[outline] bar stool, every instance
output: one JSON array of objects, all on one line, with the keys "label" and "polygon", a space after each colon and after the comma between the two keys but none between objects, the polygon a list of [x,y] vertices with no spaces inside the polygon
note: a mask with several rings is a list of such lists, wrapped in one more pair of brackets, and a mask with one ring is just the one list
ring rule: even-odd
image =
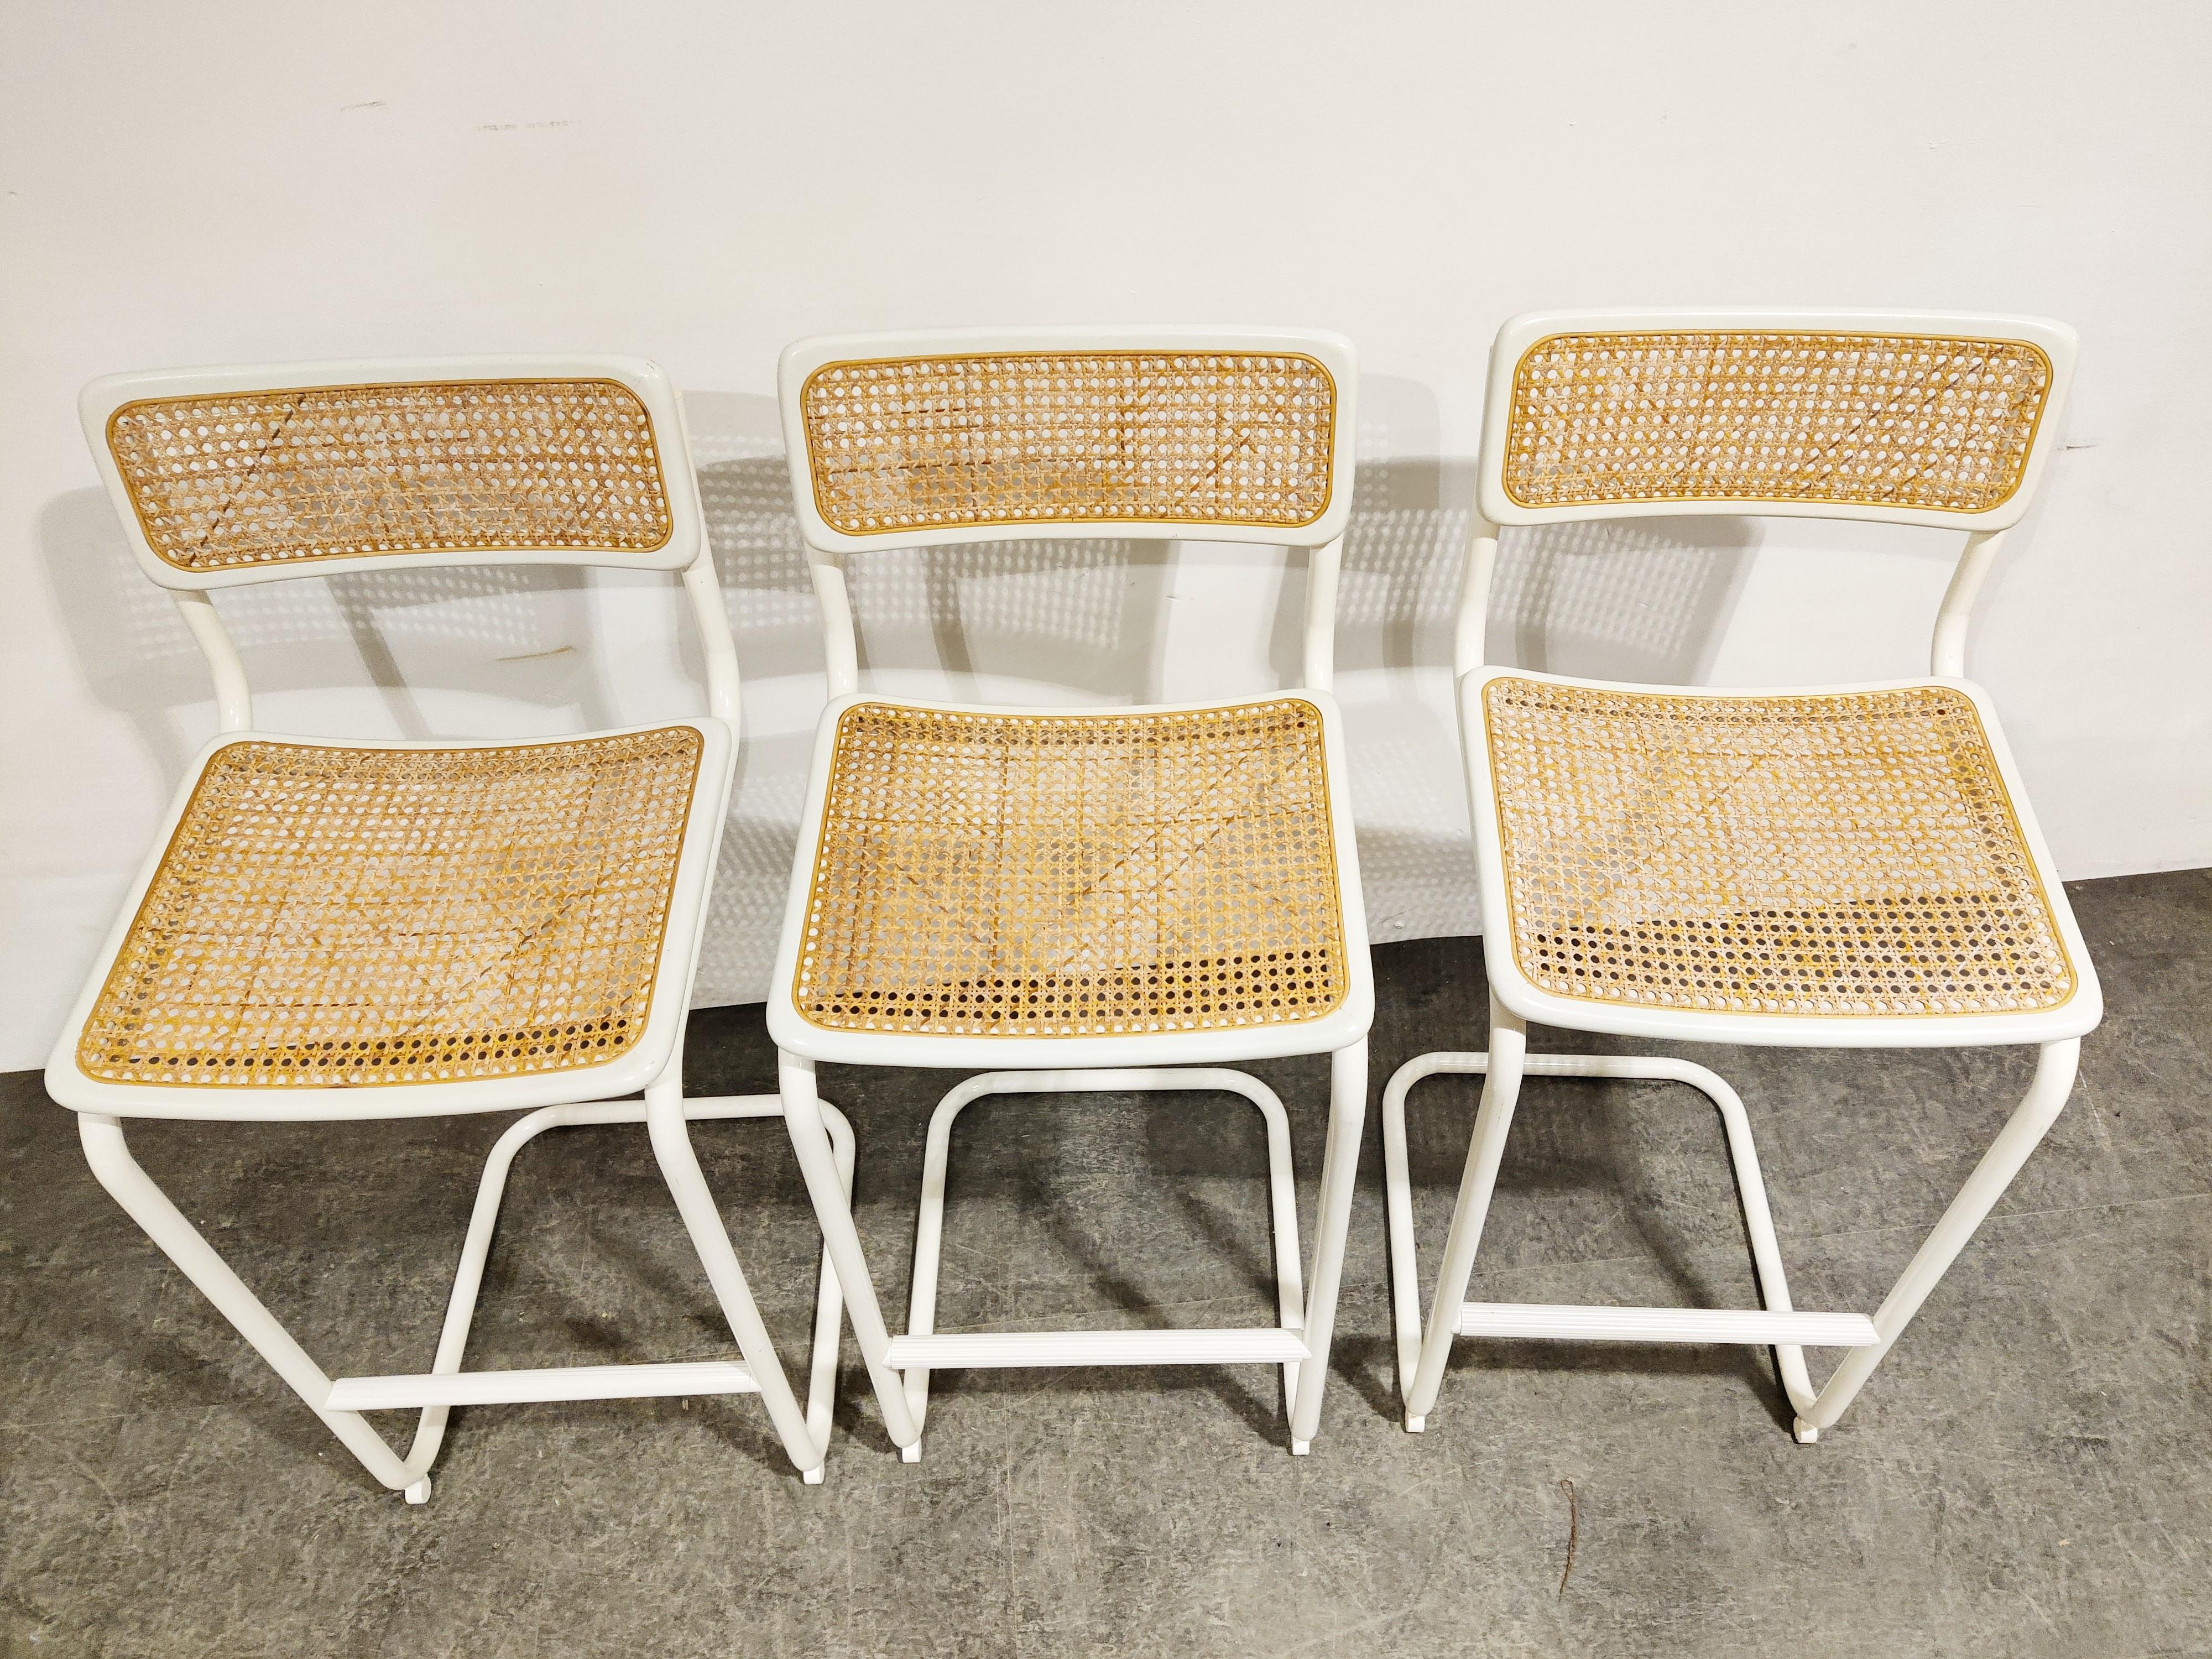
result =
[{"label": "bar stool", "polygon": [[[827,1443],[842,1304],[827,1257],[818,1282],[809,1401],[794,1399],[691,1148],[688,1121],[778,1116],[776,1096],[685,1099],[681,1081],[683,1024],[736,755],[739,680],[673,388],[653,364],[616,356],[530,356],[333,362],[132,373],[94,381],[81,399],[87,436],[141,566],[177,603],[214,672],[221,731],[196,758],[47,1064],[46,1088],[77,1116],[88,1161],[105,1188],[381,1484],[422,1504],[453,1406],[759,1392],[793,1465],[818,1482]],[[258,731],[244,667],[210,597],[223,587],[343,571],[529,562],[678,572],[704,647],[708,717],[540,742],[347,741]],[[434,1359],[425,1373],[331,1378],[137,1165],[125,1141],[125,1121],[362,1122],[521,1109],[487,1159]],[[743,1359],[465,1371],[460,1366],[507,1171],[522,1146],[550,1127],[642,1122]],[[852,1139],[842,1115],[823,1106],[834,1185],[850,1182]],[[397,1455],[362,1413],[420,1411],[410,1452]]]},{"label": "bar stool", "polygon": [[[1355,360],[1348,341],[1293,330],[1146,328],[951,332],[811,339],[785,351],[779,383],[798,513],[823,614],[830,683],[769,1008],[786,1114],[891,1439],[916,1461],[933,1368],[1268,1363],[1282,1366],[1292,1451],[1306,1452],[1318,1422],[1361,1125],[1372,995],[1337,710],[1328,692],[1340,537],[1350,508]],[[951,1129],[962,1108],[986,1093],[1229,1090],[1258,1106],[1268,1127],[1279,1322],[1259,1328],[939,1334],[933,1310]],[[842,556],[972,539],[1095,538],[1103,533],[1310,548],[1303,685],[1275,696],[1162,707],[1033,711],[863,694]],[[817,1063],[986,1070],[946,1094],[929,1127],[908,1334],[890,1335],[816,1105]],[[1288,1129],[1279,1099],[1234,1062],[1328,1053],[1334,1078],[1313,1267],[1301,1280]]]},{"label": "bar stool", "polygon": [[[1398,1371],[1407,1429],[1419,1431],[1437,1399],[1455,1335],[1773,1346],[1802,1443],[1835,1424],[2025,1162],[2068,1098],[2083,1036],[2101,1017],[2100,987],[1986,693],[1963,677],[1966,616],[2007,532],[2026,512],[2056,437],[2076,349],[2073,331],[2049,320],[1975,314],[1703,311],[1537,313],[1507,322],[1495,343],[1455,661],[1492,1010],[1489,1051],[1424,1054],[1392,1077],[1382,1103]],[[1662,690],[1485,665],[1484,614],[1499,526],[1694,514],[1821,517],[1965,531],[1967,542],[1938,615],[1927,679],[1753,691]],[[1742,1103],[1712,1070],[1683,1059],[1529,1054],[1530,1022],[1629,1038],[1826,1048],[2034,1044],[2039,1063],[2027,1095],[1873,1316],[1794,1309]],[[1674,1079],[1705,1091],[1722,1111],[1765,1310],[1729,1310],[1498,1304],[1464,1302],[1516,1100],[1526,1075]],[[1410,1086],[1436,1073],[1480,1073],[1486,1079],[1426,1325],[1421,1320],[1403,1112]],[[1805,1346],[1848,1350],[1821,1389],[1809,1382]]]}]

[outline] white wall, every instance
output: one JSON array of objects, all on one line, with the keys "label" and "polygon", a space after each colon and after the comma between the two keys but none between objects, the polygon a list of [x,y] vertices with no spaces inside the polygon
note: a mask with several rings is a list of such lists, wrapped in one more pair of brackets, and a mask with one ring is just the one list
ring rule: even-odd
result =
[{"label": "white wall", "polygon": [[[1969,660],[1997,696],[2061,864],[2072,877],[2212,863],[2212,558],[2185,500],[2212,456],[2206,8],[2198,3],[1472,4],[750,5],[10,6],[0,68],[0,560],[9,592],[0,808],[0,1067],[37,1064],[211,708],[185,635],[127,562],[74,422],[76,388],[116,368],[314,356],[577,347],[651,355],[690,391],[748,681],[748,749],[701,1000],[757,996],[821,676],[773,437],[772,363],[787,339],[827,329],[1068,320],[1259,320],[1340,328],[1364,353],[1362,466],[1341,647],[1378,939],[1473,927],[1443,637],[1488,337],[1506,314],[1540,305],[1708,301],[1988,307],[2056,314],[2084,337],[2068,444],[1984,599]],[[290,584],[232,604],[273,727],[367,732],[534,732],[696,707],[696,689],[662,665],[674,611],[652,584],[430,575]],[[1735,684],[1916,672],[1952,544],[1920,532],[1867,534],[1798,523],[1557,538],[1512,547],[1492,642],[1526,665]],[[1268,685],[1293,662],[1298,584],[1262,551],[1030,548],[866,560],[872,661],[897,684],[1019,687],[1072,702]]]}]

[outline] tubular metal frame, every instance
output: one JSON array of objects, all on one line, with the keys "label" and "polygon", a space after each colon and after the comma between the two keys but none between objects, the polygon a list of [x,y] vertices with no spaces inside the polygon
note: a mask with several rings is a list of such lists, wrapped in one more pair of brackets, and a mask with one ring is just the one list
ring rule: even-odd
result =
[{"label": "tubular metal frame", "polygon": [[[1304,1455],[1317,1431],[1364,1109],[1372,992],[1352,837],[1340,767],[1340,720],[1328,691],[1341,536],[1350,510],[1356,362],[1348,340],[1295,330],[1149,329],[975,331],[820,338],[795,343],[782,355],[779,382],[795,506],[822,613],[831,700],[820,729],[768,1018],[779,1048],[783,1114],[812,1196],[889,1436],[907,1462],[918,1462],[932,1370],[1115,1364],[1271,1363],[1283,1366],[1291,1450]],[[842,560],[846,552],[980,540],[1094,538],[1101,534],[1285,545],[1310,550],[1302,686],[1322,714],[1351,994],[1334,1013],[1299,1024],[1124,1036],[961,1037],[830,1030],[805,1023],[791,999],[836,720],[860,691],[857,641]],[[1295,528],[1125,520],[904,529],[886,536],[850,536],[830,526],[815,504],[801,396],[808,377],[825,363],[939,355],[1087,350],[1301,353],[1324,364],[1336,385],[1330,505],[1310,524]],[[938,1334],[933,1325],[951,1127],[962,1109],[987,1093],[1104,1092],[1134,1089],[1218,1091],[1239,1094],[1259,1108],[1267,1126],[1279,1323],[1240,1329]],[[940,1101],[929,1127],[908,1334],[894,1337],[885,1325],[815,1091],[816,1063],[991,1069],[957,1085]],[[1272,1090],[1218,1062],[1322,1052],[1332,1056],[1331,1108],[1311,1267],[1300,1273],[1287,1119]],[[933,702],[919,706],[988,713],[991,708]],[[1118,715],[1164,711],[1140,707],[1112,709]]]},{"label": "tubular metal frame", "polygon": [[[823,1480],[837,1363],[842,1296],[828,1252],[820,1267],[806,1402],[795,1396],[751,1294],[691,1145],[690,1122],[781,1116],[779,1096],[684,1097],[682,1030],[734,764],[740,708],[738,668],[693,475],[680,400],[658,367],[635,358],[551,356],[377,361],[170,371],[107,377],[87,387],[81,406],[88,437],[143,568],[171,593],[211,669],[221,730],[190,772],[46,1066],[48,1092],[76,1113],[88,1162],[101,1184],[380,1484],[422,1504],[453,1406],[757,1392],[790,1459],[809,1485]],[[710,715],[691,722],[706,744],[672,892],[645,1033],[625,1054],[605,1065],[531,1075],[371,1088],[182,1089],[95,1080],[76,1067],[77,1039],[202,769],[222,747],[258,732],[245,668],[208,590],[322,573],[314,559],[213,572],[182,572],[149,549],[105,439],[109,414],[131,399],[263,389],[579,374],[618,380],[641,398],[661,438],[661,474],[674,528],[665,546],[641,556],[531,548],[348,557],[345,570],[534,562],[665,569],[678,574],[702,647]],[[427,1373],[331,1379],[137,1164],[125,1139],[124,1120],[357,1121],[529,1109],[497,1140],[484,1165],[434,1359]],[[520,1148],[549,1128],[642,1123],[741,1359],[478,1371],[459,1369],[507,1176]],[[849,1124],[826,1103],[818,1111],[831,1186],[848,1194],[854,1156]],[[386,1410],[420,1411],[412,1445],[401,1457],[362,1413]],[[353,747],[451,749],[472,744],[354,743]]]},{"label": "tubular metal frame", "polygon": [[[1964,679],[1966,634],[1972,604],[2010,528],[2026,511],[2057,434],[2075,353],[2072,331],[2041,319],[1893,313],[1682,311],[1536,313],[1508,321],[1493,347],[1475,507],[1455,629],[1455,670],[1483,908],[1492,1036],[1488,1052],[1430,1052],[1404,1064],[1387,1083],[1382,1103],[1397,1373],[1407,1429],[1419,1433],[1437,1401],[1455,1336],[1656,1342],[1718,1342],[1773,1347],[1798,1442],[1809,1444],[1837,1423],[2063,1110],[2078,1067],[2080,1037],[2101,1018],[2101,996],[2089,960],[1984,692]],[[1966,693],[1983,710],[1991,748],[2081,984],[2067,1003],[2035,1013],[1922,1018],[1725,1014],[1602,1004],[1548,994],[1519,974],[1503,927],[1507,908],[1492,805],[1480,690],[1486,677],[1486,611],[1501,525],[1695,514],[1860,519],[1967,531],[1966,542],[1940,608],[1930,646],[1931,679]],[[2053,370],[2039,427],[2017,489],[1996,508],[1979,513],[1797,501],[1686,501],[1533,508],[1515,504],[1501,485],[1514,372],[1523,352],[1544,337],[1566,332],[1723,329],[1853,331],[2027,339],[2044,351]],[[1620,1036],[1807,1047],[1943,1047],[2033,1043],[2038,1067],[2027,1093],[1874,1315],[1801,1313],[1791,1300],[1747,1116],[1732,1087],[1705,1066],[1664,1057],[1528,1054],[1527,1026],[1535,1021]],[[1465,1301],[1504,1149],[1524,1079],[1531,1075],[1681,1081],[1705,1092],[1722,1114],[1763,1304],[1760,1310],[1559,1307]],[[1430,1075],[1480,1073],[1485,1080],[1437,1280],[1423,1321],[1405,1131],[1405,1102],[1413,1085]],[[1843,1347],[1846,1357],[1816,1390],[1803,1357],[1806,1346]],[[1887,688],[1803,687],[1812,692]]]}]

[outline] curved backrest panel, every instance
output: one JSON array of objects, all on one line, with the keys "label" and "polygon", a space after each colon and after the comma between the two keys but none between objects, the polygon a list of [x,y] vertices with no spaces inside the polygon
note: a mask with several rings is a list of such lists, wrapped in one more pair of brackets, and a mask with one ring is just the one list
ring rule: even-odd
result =
[{"label": "curved backrest panel", "polygon": [[1660,513],[1747,513],[1875,518],[1987,530],[2003,529],[2024,512],[2073,361],[2074,336],[2060,324],[2002,317],[1779,313],[1541,313],[1508,323],[1494,354],[1480,480],[1485,514],[1499,524]]},{"label": "curved backrest panel", "polygon": [[558,562],[672,569],[689,563],[699,547],[696,499],[674,393],[658,368],[635,359],[504,358],[288,366],[111,376],[88,387],[82,404],[88,433],[149,574],[168,586],[203,587],[270,579],[327,565]]},{"label": "curved backrest panel", "polygon": [[1306,545],[1334,540],[1349,512],[1354,361],[1349,343],[1336,336],[1295,331],[1152,330],[1032,331],[844,337],[800,342],[784,354],[781,390],[795,495],[807,539],[828,550],[958,540],[1127,532]]}]

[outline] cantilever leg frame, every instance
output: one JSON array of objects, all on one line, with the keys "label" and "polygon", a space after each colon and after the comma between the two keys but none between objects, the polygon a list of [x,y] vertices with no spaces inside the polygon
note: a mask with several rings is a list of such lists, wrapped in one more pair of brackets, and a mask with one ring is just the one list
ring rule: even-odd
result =
[{"label": "cantilever leg frame", "polygon": [[[1528,1054],[1526,1025],[1492,998],[1490,1051],[1428,1053],[1401,1066],[1386,1086],[1382,1108],[1398,1380],[1407,1430],[1420,1432],[1437,1398],[1454,1337],[1729,1344],[1773,1347],[1800,1443],[1810,1443],[1838,1420],[2041,1140],[2068,1099],[2078,1065],[2079,1038],[2040,1044],[2036,1074],[2025,1097],[1874,1315],[1798,1310],[1792,1302],[1747,1114],[1733,1088],[1705,1066],[1667,1057]],[[1764,1308],[1746,1310],[1490,1304],[1465,1300],[1522,1081],[1529,1076],[1679,1081],[1702,1091],[1721,1112]],[[1485,1079],[1465,1169],[1426,1322],[1421,1315],[1405,1121],[1406,1098],[1414,1083],[1437,1073],[1478,1073]],[[1802,1351],[1808,1345],[1849,1350],[1823,1387],[1812,1386]]]},{"label": "cantilever leg frame", "polygon": [[[1271,1230],[1274,1250],[1280,1334],[1303,1333],[1303,1274],[1298,1254],[1296,1197],[1287,1115],[1274,1091],[1249,1074],[1218,1066],[1083,1072],[990,1073],[969,1078],[944,1097],[928,1127],[906,1338],[894,1339],[894,1346],[933,1336],[951,1130],[963,1109],[988,1095],[1027,1095],[1107,1091],[1206,1091],[1240,1095],[1261,1110],[1266,1128],[1269,1164]],[[905,1397],[917,1432],[925,1425],[930,1376],[927,1364],[903,1366]],[[955,1339],[959,1363],[988,1363],[991,1354],[1006,1350],[1006,1338],[987,1335]],[[1285,1410],[1295,1411],[1303,1347],[1299,1357],[1282,1360]],[[901,1449],[906,1462],[920,1461],[919,1441]],[[1236,1340],[1257,1342],[1277,1333],[1235,1333]]]},{"label": "cantilever leg frame", "polygon": [[[781,1116],[782,1103],[775,1096],[684,1098],[673,1085],[655,1085],[643,1099],[575,1103],[538,1109],[515,1121],[496,1142],[485,1164],[432,1365],[425,1373],[331,1378],[135,1161],[116,1115],[80,1113],[81,1142],[100,1182],[379,1481],[417,1504],[428,1500],[433,1467],[453,1406],[760,1393],[790,1459],[809,1484],[820,1483],[829,1438],[842,1304],[835,1268],[825,1253],[819,1273],[807,1402],[796,1401],[702,1176],[685,1127],[690,1121]],[[647,1123],[655,1153],[740,1352],[741,1359],[463,1371],[463,1358],[507,1176],[519,1150],[544,1131],[568,1126]],[[826,1103],[820,1111],[831,1148],[832,1179],[849,1193],[854,1152],[850,1125]],[[412,1443],[404,1457],[395,1452],[362,1413],[386,1410],[420,1411]]]},{"label": "cantilever leg frame", "polygon": [[[1332,1054],[1332,1094],[1311,1271],[1300,1273],[1287,1119],[1274,1092],[1249,1074],[1218,1067],[1100,1068],[987,1073],[964,1080],[941,1101],[929,1126],[908,1334],[893,1338],[885,1324],[852,1213],[848,1183],[839,1179],[831,1130],[816,1093],[813,1062],[786,1053],[780,1062],[783,1112],[812,1197],[889,1433],[906,1462],[918,1462],[931,1371],[942,1368],[1012,1369],[1095,1365],[1273,1364],[1282,1367],[1291,1451],[1305,1455],[1317,1431],[1364,1112],[1367,1048],[1364,1039]],[[1260,1109],[1267,1125],[1279,1322],[1275,1327],[939,1334],[933,1326],[951,1129],[961,1109],[984,1095],[1154,1091],[1221,1091],[1243,1096]]]}]

